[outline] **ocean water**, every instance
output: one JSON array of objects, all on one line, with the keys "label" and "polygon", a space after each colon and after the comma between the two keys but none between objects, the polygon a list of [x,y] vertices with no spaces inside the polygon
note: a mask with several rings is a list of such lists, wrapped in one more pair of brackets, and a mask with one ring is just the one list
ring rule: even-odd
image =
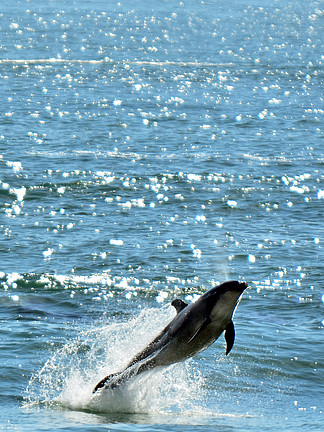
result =
[{"label": "ocean water", "polygon": [[[230,431],[321,431],[324,426],[324,252],[324,89],[324,3],[320,1],[223,1],[69,1],[4,1],[0,11],[0,359],[0,430],[17,431]],[[176,296],[190,302],[215,285],[229,279],[245,280],[249,285],[235,314],[236,340],[232,352],[226,358],[223,337],[204,352],[183,363],[141,375],[123,387],[92,397],[92,387],[104,376],[125,366],[132,356],[150,342],[175,315],[170,303]]]}]

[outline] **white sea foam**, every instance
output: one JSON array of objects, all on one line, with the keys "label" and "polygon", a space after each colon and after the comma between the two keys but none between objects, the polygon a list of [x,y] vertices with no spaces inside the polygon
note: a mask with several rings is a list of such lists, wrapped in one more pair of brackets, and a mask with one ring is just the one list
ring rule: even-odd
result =
[{"label": "white sea foam", "polygon": [[109,325],[97,327],[79,334],[75,339],[54,352],[45,364],[30,380],[25,397],[25,406],[30,406],[42,404],[49,405],[57,404],[73,410],[85,409],[100,412],[157,413],[166,412],[183,411],[194,408],[194,404],[199,402],[202,394],[202,379],[191,360],[165,368],[155,369],[140,375],[119,388],[112,390],[103,390],[93,395],[92,391],[96,383],[106,375],[122,369],[132,357],[152,340],[174,315],[173,309],[170,307],[161,309],[149,309],[144,311],[137,317],[127,322],[113,322]]},{"label": "white sea foam", "polygon": [[109,243],[112,245],[118,246],[122,246],[124,244],[123,240],[119,239],[110,239]]},{"label": "white sea foam", "polygon": [[27,189],[24,187],[20,187],[22,188],[13,188],[11,191],[16,194],[17,198],[18,201],[22,202],[24,199],[24,197],[26,193]]},{"label": "white sea foam", "polygon": [[229,200],[228,199],[227,204],[229,207],[233,208],[237,207],[238,204],[237,201],[233,200]]}]

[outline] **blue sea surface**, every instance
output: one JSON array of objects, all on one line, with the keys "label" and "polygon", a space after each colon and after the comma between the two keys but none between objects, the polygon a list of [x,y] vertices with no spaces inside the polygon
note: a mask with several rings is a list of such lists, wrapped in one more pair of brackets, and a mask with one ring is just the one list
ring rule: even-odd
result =
[{"label": "blue sea surface", "polygon": [[[0,12],[0,369],[0,430],[25,432],[44,431],[278,431],[322,431],[324,423],[324,224],[324,5],[323,1],[282,0],[256,1],[220,0],[192,1],[64,1],[18,0],[3,2]],[[120,388],[92,396],[93,386],[107,374],[120,370],[163,329],[176,313],[170,304],[175,297],[191,302],[212,287],[228,279],[245,280],[249,285],[235,313],[236,343],[227,357],[222,337],[205,351],[184,362],[142,374]]]}]

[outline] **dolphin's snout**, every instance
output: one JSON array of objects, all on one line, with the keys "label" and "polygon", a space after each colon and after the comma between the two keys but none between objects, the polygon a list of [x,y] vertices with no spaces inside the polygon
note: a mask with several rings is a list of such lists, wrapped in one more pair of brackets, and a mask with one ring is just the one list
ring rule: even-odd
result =
[{"label": "dolphin's snout", "polygon": [[243,293],[243,292],[248,286],[249,285],[245,282],[234,281],[230,281],[222,285],[224,286],[228,285],[227,286],[229,290],[237,291]]},{"label": "dolphin's snout", "polygon": [[249,285],[245,282],[239,282],[238,285],[237,290],[241,293],[245,292],[244,291],[248,286]]}]

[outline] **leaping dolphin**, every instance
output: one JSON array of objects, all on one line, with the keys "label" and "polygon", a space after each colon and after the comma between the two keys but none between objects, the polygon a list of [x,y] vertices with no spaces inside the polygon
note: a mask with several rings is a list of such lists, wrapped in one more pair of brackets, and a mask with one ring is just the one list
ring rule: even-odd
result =
[{"label": "leaping dolphin", "polygon": [[245,282],[229,281],[211,289],[190,305],[179,299],[173,300],[171,304],[176,308],[177,315],[151,343],[133,358],[124,370],[107,376],[100,381],[93,390],[93,394],[104,387],[112,389],[122,384],[130,378],[150,369],[160,366],[167,366],[184,360],[204,350],[216,340],[225,330],[226,350],[226,356],[230,352],[234,344],[235,332],[232,318],[239,300],[243,292],[248,287]]}]

